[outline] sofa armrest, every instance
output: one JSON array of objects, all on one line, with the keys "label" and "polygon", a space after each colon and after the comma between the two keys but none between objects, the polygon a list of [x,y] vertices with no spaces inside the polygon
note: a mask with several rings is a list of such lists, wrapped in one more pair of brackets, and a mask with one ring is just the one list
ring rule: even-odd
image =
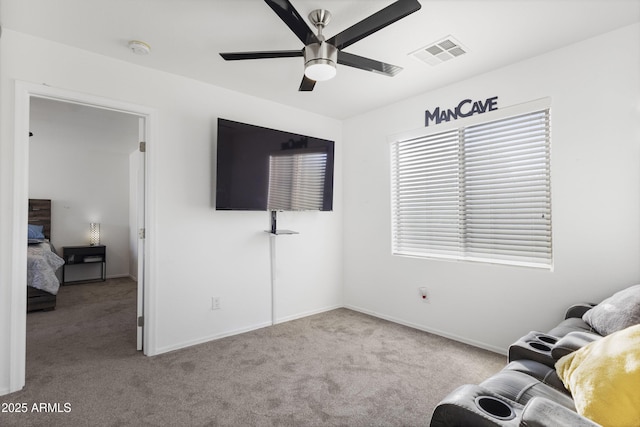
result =
[{"label": "sofa armrest", "polygon": [[[441,401],[434,410],[430,423],[430,427],[457,427],[462,426],[485,427],[518,427],[523,405],[519,404],[477,385],[468,384],[459,387]],[[493,415],[479,405],[481,399],[488,399],[488,411],[496,410],[497,415]]]},{"label": "sofa armrest", "polygon": [[551,351],[551,355],[554,360],[558,360],[562,357],[575,351],[594,341],[601,339],[603,337],[593,332],[585,332],[575,331],[569,333],[560,339],[554,345]]},{"label": "sofa armrest", "polygon": [[579,303],[571,306],[567,309],[565,315],[565,319],[572,318],[581,318],[585,313],[596,305],[595,303]]},{"label": "sofa armrest", "polygon": [[528,402],[523,411],[520,426],[525,427],[599,427],[599,425],[571,410],[551,400],[540,397],[535,397]]}]

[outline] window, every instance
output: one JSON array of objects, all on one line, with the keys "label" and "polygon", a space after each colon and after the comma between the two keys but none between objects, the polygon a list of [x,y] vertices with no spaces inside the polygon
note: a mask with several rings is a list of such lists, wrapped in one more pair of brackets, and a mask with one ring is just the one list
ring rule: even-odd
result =
[{"label": "window", "polygon": [[271,155],[269,159],[270,169],[269,181],[268,210],[320,210],[323,206],[323,198],[325,183],[327,152],[312,152],[310,153],[296,153]]},{"label": "window", "polygon": [[550,120],[548,107],[530,112],[507,116],[503,110],[498,110],[490,117],[503,116],[486,122],[391,142],[392,182],[392,250],[394,254],[424,257],[440,257],[465,260],[525,265],[550,268],[552,264],[550,172]]}]

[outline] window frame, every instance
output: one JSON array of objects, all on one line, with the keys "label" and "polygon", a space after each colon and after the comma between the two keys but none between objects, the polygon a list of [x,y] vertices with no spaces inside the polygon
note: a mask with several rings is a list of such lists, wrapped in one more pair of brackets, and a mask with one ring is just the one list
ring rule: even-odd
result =
[{"label": "window frame", "polygon": [[[387,139],[389,144],[390,162],[390,198],[391,228],[390,232],[391,254],[395,256],[431,259],[476,262],[539,268],[553,271],[554,260],[552,214],[549,219],[549,235],[548,260],[528,260],[523,257],[518,256],[511,259],[497,258],[486,253],[481,256],[470,256],[465,253],[464,244],[449,253],[442,253],[442,250],[434,252],[420,250],[416,253],[406,250],[396,251],[396,226],[394,222],[396,218],[396,202],[393,198],[395,190],[394,183],[394,153],[395,147],[398,143],[443,134],[447,132],[460,131],[473,126],[486,124],[527,114],[548,110],[549,114],[548,119],[551,123],[551,98],[544,98],[516,105],[465,118],[426,127],[407,132],[390,135]],[[551,187],[551,132],[549,124],[547,146],[548,161],[547,159],[548,203],[549,213],[551,213],[552,200]],[[462,230],[459,223],[456,230]]]}]

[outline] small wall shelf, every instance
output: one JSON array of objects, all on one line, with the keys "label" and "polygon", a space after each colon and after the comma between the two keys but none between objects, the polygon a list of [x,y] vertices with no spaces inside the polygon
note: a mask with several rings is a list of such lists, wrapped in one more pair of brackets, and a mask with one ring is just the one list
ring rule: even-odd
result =
[{"label": "small wall shelf", "polygon": [[300,233],[295,231],[284,229],[277,229],[277,212],[275,211],[271,211],[271,228],[270,230],[266,230],[264,231],[273,235],[289,235],[298,234]]},{"label": "small wall shelf", "polygon": [[265,230],[265,232],[274,235],[290,235],[299,234],[299,232],[290,230],[282,229],[278,230],[274,230],[276,231],[274,232],[270,230]]}]

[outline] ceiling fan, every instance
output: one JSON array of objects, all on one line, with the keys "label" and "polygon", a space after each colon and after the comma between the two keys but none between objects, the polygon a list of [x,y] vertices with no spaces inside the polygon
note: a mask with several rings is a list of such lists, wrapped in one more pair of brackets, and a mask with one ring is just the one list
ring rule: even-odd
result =
[{"label": "ceiling fan", "polygon": [[393,76],[400,72],[403,68],[393,65],[342,51],[343,49],[420,9],[422,5],[416,0],[399,0],[326,40],[322,33],[324,28],[330,20],[331,15],[329,11],[322,9],[312,11],[309,15],[309,20],[316,27],[318,34],[314,34],[293,6],[289,0],[264,0],[271,8],[305,45],[302,50],[287,50],[219,53],[226,60],[238,60],[295,57],[304,57],[305,72],[298,91],[312,91],[317,81],[328,80],[336,75],[336,64],[344,65],[389,76]]}]

